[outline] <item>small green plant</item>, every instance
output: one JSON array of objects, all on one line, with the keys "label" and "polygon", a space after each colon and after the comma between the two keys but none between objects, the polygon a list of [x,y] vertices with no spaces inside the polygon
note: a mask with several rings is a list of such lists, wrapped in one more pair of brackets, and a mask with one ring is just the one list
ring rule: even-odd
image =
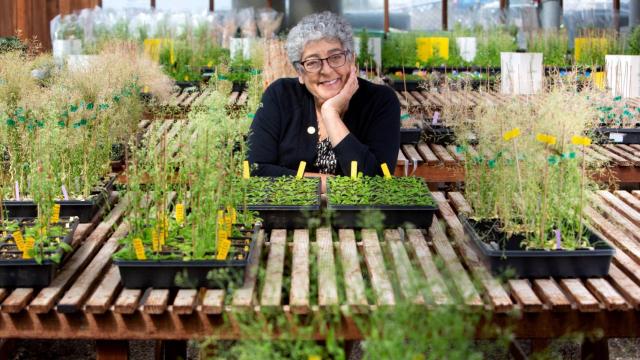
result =
[{"label": "small green plant", "polygon": [[349,177],[340,176],[328,178],[328,200],[330,204],[339,205],[388,205],[407,206],[411,205],[420,206],[427,206],[434,205],[429,189],[421,178],[413,177],[395,177],[388,179],[379,176],[371,177],[359,177],[355,180]]},{"label": "small green plant", "polygon": [[568,51],[568,39],[566,31],[555,31],[551,32],[547,31],[530,32],[527,40],[528,52],[539,53],[543,53],[544,66],[566,67],[571,65],[567,55]]},{"label": "small green plant", "polygon": [[633,30],[629,36],[627,40],[627,53],[631,55],[640,55],[640,26],[636,26]]}]

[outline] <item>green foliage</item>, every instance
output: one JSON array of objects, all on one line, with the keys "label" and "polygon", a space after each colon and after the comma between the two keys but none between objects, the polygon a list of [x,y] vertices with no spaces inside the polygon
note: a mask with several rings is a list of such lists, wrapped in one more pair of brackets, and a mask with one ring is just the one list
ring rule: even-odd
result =
[{"label": "green foliage", "polygon": [[631,33],[628,38],[627,43],[627,50],[628,54],[633,55],[640,55],[640,26],[636,26]]},{"label": "green foliage", "polygon": [[416,39],[420,34],[412,32],[410,33],[388,33],[386,39],[384,39],[382,49],[382,63],[385,68],[394,67],[414,67],[416,62]]},{"label": "green foliage", "polygon": [[272,178],[252,177],[245,181],[247,205],[281,205],[294,206],[317,205],[319,200],[318,194],[319,178],[307,178],[297,179],[294,177],[280,177]]},{"label": "green foliage", "polygon": [[340,176],[328,178],[327,194],[329,203],[335,205],[397,205],[401,206],[416,205],[423,206],[434,205],[433,199],[430,195],[429,189],[421,178],[413,177],[395,177],[388,179],[381,177],[359,177],[355,180],[348,177],[343,177]]},{"label": "green foliage", "polygon": [[566,67],[571,65],[568,59],[567,53],[568,51],[568,38],[565,31],[538,31],[538,32],[530,32],[527,40],[528,52],[541,53],[543,54],[543,61],[545,66]]},{"label": "green foliage", "polygon": [[474,62],[475,65],[483,67],[500,67],[501,65],[500,52],[512,52],[517,50],[517,46],[514,35],[511,34],[507,29],[499,27],[495,27],[477,36],[477,50]]},{"label": "green foliage", "polygon": [[21,52],[25,52],[27,50],[27,46],[20,41],[17,37],[0,37],[0,54],[17,51]]}]

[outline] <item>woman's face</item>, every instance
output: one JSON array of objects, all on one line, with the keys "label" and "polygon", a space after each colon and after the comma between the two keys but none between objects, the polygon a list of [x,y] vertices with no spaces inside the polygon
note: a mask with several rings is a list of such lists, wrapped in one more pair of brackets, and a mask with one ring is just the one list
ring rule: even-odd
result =
[{"label": "woman's face", "polygon": [[[321,61],[321,66],[319,70],[315,72],[303,69],[297,69],[300,83],[305,85],[319,104],[337,95],[344,86],[349,76],[351,66],[353,63],[353,56],[345,52],[339,40],[331,40],[323,39],[309,42],[305,45],[300,62],[309,67],[309,60],[332,58]],[[340,54],[346,54],[346,60],[342,66],[335,66],[335,65],[340,63]],[[331,62],[335,67],[329,65]]]}]

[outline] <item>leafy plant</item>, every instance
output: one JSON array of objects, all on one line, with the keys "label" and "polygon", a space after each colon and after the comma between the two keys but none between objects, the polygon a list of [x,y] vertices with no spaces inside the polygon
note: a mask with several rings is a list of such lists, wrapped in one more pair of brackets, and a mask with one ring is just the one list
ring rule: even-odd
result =
[{"label": "leafy plant", "polygon": [[413,177],[395,177],[388,179],[379,176],[371,177],[359,177],[355,180],[349,177],[340,176],[328,178],[327,194],[329,203],[336,205],[374,205],[423,206],[434,205],[429,189],[421,178]]},{"label": "leafy plant", "polygon": [[528,52],[541,53],[543,54],[544,65],[548,66],[563,67],[570,66],[570,61],[568,61],[568,37],[565,31],[540,31],[536,32],[530,32],[527,38]]}]

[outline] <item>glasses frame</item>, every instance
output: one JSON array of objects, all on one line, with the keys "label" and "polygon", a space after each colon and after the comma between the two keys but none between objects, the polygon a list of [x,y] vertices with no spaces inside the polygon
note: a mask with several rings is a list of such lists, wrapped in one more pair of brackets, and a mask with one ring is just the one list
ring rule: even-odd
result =
[{"label": "glasses frame", "polygon": [[[306,72],[315,74],[320,72],[324,65],[325,61],[328,66],[333,69],[339,68],[343,66],[347,63],[347,59],[351,52],[350,50],[343,50],[345,51],[334,53],[327,57],[323,58],[313,58],[302,61],[297,61],[293,64],[300,67]],[[336,55],[344,55],[344,63],[338,66],[334,66],[329,63],[328,59]],[[321,65],[319,69],[315,71],[310,71],[306,68],[305,64],[309,61],[318,61],[319,60]]]}]

